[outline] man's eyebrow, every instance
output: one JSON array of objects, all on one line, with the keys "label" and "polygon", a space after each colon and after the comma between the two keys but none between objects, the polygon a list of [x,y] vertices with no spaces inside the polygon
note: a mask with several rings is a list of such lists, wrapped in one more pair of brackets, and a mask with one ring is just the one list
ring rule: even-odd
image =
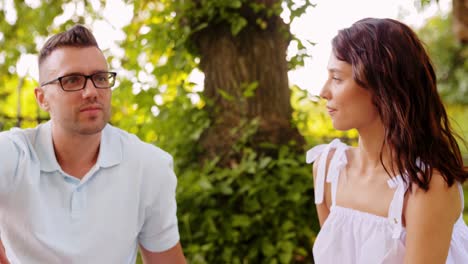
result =
[{"label": "man's eyebrow", "polygon": [[[63,76],[78,75],[87,75],[82,72],[78,71],[71,71],[73,72],[68,72],[63,75]],[[91,74],[102,73],[109,72],[106,70],[94,70],[96,71],[92,71]]]}]

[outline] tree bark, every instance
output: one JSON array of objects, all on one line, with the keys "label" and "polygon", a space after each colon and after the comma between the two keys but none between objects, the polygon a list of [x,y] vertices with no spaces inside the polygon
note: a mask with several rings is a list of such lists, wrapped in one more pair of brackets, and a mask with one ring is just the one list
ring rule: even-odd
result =
[{"label": "tree bark", "polygon": [[453,16],[454,20],[453,25],[454,33],[457,39],[462,43],[467,44],[468,42],[468,0],[454,0],[452,1],[453,9]]},{"label": "tree bark", "polygon": [[[208,108],[211,116],[212,124],[202,135],[200,143],[205,152],[203,159],[209,159],[220,156],[222,163],[227,163],[237,159],[231,150],[236,143],[244,137],[249,123],[253,120],[258,120],[257,130],[248,141],[248,145],[261,152],[266,150],[261,147],[262,142],[277,144],[286,144],[292,140],[303,144],[303,138],[292,125],[292,110],[290,102],[290,92],[287,73],[288,69],[286,54],[290,36],[288,26],[277,16],[268,18],[266,30],[255,25],[254,18],[249,18],[249,25],[236,36],[232,36],[229,25],[221,24],[209,27],[198,34],[195,42],[200,53],[200,66],[205,75],[204,88],[204,94],[208,102]],[[252,97],[247,97],[243,95],[249,85],[257,86]]]}]

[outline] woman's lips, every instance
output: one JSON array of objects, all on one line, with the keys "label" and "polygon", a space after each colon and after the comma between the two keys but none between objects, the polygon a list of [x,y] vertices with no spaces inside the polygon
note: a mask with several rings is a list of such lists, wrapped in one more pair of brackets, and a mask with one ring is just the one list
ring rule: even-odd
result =
[{"label": "woman's lips", "polygon": [[335,108],[329,107],[327,105],[327,110],[329,114],[332,114],[336,112],[337,110]]}]

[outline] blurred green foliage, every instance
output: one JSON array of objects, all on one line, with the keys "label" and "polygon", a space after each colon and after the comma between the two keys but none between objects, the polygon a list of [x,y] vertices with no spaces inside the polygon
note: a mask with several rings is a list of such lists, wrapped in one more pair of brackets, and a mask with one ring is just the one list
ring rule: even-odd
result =
[{"label": "blurred green foliage", "polygon": [[447,108],[447,111],[454,130],[459,136],[458,142],[465,160],[465,164],[468,164],[468,147],[465,142],[468,138],[468,45],[461,43],[455,39],[452,29],[452,13],[436,16],[429,19],[425,25],[418,31],[418,34],[425,44],[428,51],[434,64],[436,72],[439,91]]},{"label": "blurred green foliage", "polygon": [[445,102],[452,104],[459,104],[468,106],[468,45],[460,43],[455,37],[452,30],[452,14],[446,14],[448,15],[436,16],[428,20],[424,27],[419,30],[418,34],[425,43],[428,51],[435,66],[438,79],[438,88]]},{"label": "blurred green foliage", "polygon": [[185,252],[190,258],[192,263],[310,263],[313,238],[319,226],[313,224],[316,217],[313,202],[312,177],[310,171],[303,163],[303,157],[291,152],[287,146],[282,146],[277,157],[259,156],[251,149],[245,148],[240,149],[243,158],[239,164],[232,164],[231,168],[221,168],[216,166],[216,161],[202,167],[196,165],[192,168],[179,174],[182,180],[178,190],[180,231]]}]

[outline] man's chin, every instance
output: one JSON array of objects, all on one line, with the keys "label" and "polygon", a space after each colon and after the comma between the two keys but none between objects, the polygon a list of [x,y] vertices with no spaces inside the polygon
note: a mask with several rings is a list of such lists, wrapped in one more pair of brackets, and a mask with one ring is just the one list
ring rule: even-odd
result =
[{"label": "man's chin", "polygon": [[80,127],[79,130],[80,134],[85,135],[93,135],[99,133],[103,130],[107,123],[108,122],[101,121],[101,122],[94,124],[87,124]]}]

